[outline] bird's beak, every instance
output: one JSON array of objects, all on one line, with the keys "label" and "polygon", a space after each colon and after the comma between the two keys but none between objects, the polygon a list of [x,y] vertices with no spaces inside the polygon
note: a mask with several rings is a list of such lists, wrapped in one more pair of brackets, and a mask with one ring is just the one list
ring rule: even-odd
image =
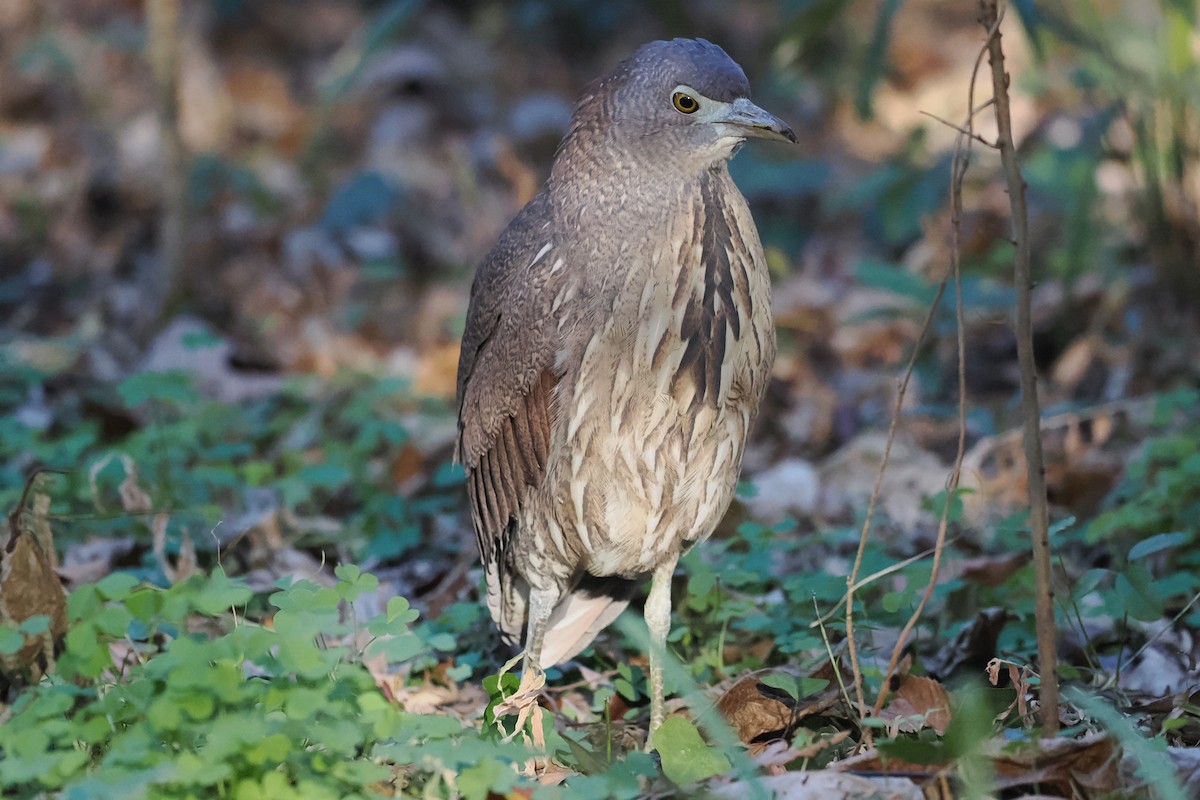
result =
[{"label": "bird's beak", "polygon": [[723,113],[716,121],[735,126],[744,132],[744,136],[796,143],[797,139],[791,128],[781,120],[745,98],[739,98],[725,108]]}]

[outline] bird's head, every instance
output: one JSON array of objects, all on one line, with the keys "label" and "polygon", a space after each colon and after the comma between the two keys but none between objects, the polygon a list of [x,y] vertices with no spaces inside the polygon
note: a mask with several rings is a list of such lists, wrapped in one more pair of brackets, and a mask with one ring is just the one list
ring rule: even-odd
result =
[{"label": "bird's head", "polygon": [[596,82],[577,107],[573,127],[595,133],[625,152],[644,157],[657,158],[669,163],[707,165],[730,158],[748,137],[793,142],[797,139],[788,125],[749,100],[750,87],[742,68],[718,46],[700,38],[649,42],[619,64],[612,74]]}]

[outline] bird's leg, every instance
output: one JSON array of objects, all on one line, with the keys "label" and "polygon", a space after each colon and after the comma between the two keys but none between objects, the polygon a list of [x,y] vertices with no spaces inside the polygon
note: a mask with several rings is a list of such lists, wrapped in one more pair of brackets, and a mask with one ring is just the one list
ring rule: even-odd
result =
[{"label": "bird's leg", "polygon": [[[541,666],[541,650],[549,618],[561,595],[561,591],[539,589],[530,587],[528,606],[528,624],[521,679],[517,690],[497,704],[494,710],[497,725],[503,732],[506,728],[500,722],[500,718],[515,714],[516,718],[512,731],[504,733],[506,742],[519,734],[539,751],[544,751],[543,716],[538,700],[545,683],[544,673]],[[527,721],[532,727],[530,734],[524,733]],[[530,768],[536,771],[536,765],[531,761]]]},{"label": "bird's leg", "polygon": [[523,668],[523,672],[541,671],[541,653],[548,621],[562,593],[555,589],[541,589],[530,586],[528,605],[528,623]]},{"label": "bird's leg", "polygon": [[677,557],[672,557],[656,567],[652,577],[651,589],[644,609],[644,615],[650,635],[650,674],[651,716],[647,739],[647,750],[650,750],[650,738],[664,720],[664,687],[663,664],[671,618],[671,585]]}]

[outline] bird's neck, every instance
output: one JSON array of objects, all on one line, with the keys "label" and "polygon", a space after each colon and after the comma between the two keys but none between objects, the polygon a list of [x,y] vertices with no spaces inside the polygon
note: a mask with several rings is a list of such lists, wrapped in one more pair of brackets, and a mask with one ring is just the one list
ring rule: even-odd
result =
[{"label": "bird's neck", "polygon": [[630,148],[611,141],[599,131],[576,128],[565,138],[555,159],[547,187],[559,212],[582,217],[577,221],[586,225],[587,219],[606,220],[609,226],[623,219],[637,220],[642,226],[656,217],[672,216],[683,205],[692,202],[701,184],[714,180],[730,180],[726,159],[706,164],[652,154],[653,148]]}]

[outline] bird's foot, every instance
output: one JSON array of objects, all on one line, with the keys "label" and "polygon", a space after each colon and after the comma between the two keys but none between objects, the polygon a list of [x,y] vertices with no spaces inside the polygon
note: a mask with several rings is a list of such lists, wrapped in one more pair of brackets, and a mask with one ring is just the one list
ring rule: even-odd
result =
[{"label": "bird's foot", "polygon": [[[543,711],[538,702],[540,694],[546,683],[544,671],[537,667],[524,669],[518,688],[514,693],[500,701],[494,709],[496,724],[503,734],[505,741],[512,741],[519,733],[525,742],[540,751],[545,751],[545,742],[543,724]],[[507,731],[502,719],[516,715],[516,721],[511,731]],[[530,723],[531,733],[525,733],[526,722]]]}]

